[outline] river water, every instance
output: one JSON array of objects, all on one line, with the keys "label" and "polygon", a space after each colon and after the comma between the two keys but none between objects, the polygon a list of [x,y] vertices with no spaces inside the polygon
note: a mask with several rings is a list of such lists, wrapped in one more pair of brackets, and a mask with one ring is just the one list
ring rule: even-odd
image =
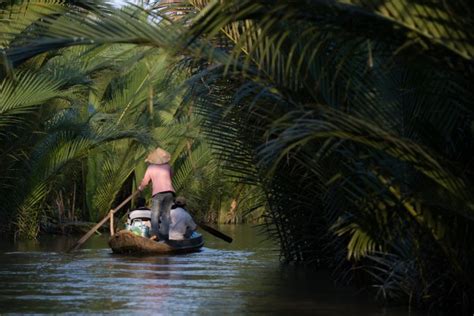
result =
[{"label": "river water", "polygon": [[352,289],[335,286],[326,273],[310,271],[300,267],[286,267],[279,264],[277,246],[269,241],[264,239],[257,229],[248,225],[223,225],[218,228],[234,238],[234,243],[228,244],[204,232],[206,245],[200,252],[182,255],[170,255],[139,257],[112,254],[107,245],[107,236],[96,236],[86,243],[81,251],[69,254],[64,252],[76,239],[65,237],[48,237],[36,242],[0,243],[0,313],[71,313],[181,315],[198,314],[230,314],[234,315],[259,314],[285,315],[292,313],[318,315],[387,315],[394,316],[409,315],[405,308],[385,308]]}]

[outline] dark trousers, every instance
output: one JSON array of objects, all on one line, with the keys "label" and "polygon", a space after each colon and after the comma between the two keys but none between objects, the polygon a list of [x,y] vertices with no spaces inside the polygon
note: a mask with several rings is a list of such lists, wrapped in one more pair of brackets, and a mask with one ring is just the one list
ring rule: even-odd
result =
[{"label": "dark trousers", "polygon": [[167,239],[169,230],[170,220],[170,212],[174,199],[174,192],[161,192],[154,195],[152,199],[151,220],[151,236],[155,235],[162,239]]}]

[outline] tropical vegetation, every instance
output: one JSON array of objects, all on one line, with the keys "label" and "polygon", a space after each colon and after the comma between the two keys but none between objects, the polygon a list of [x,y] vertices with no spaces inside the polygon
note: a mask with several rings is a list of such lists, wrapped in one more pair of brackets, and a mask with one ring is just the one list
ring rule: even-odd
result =
[{"label": "tropical vegetation", "polygon": [[175,153],[179,189],[193,198],[196,208],[214,209],[240,201],[249,210],[262,210],[269,236],[280,240],[282,260],[329,268],[338,280],[374,288],[383,299],[431,309],[448,308],[470,314],[474,305],[474,185],[473,55],[474,49],[472,10],[468,1],[342,0],[338,1],[194,0],[163,4],[150,1],[117,9],[99,1],[71,1],[67,3],[40,0],[10,4],[2,7],[2,77],[0,101],[2,201],[2,214],[19,234],[35,235],[41,209],[47,208],[59,193],[72,195],[81,186],[86,210],[107,209],[141,175],[136,166],[150,147],[162,142]]}]

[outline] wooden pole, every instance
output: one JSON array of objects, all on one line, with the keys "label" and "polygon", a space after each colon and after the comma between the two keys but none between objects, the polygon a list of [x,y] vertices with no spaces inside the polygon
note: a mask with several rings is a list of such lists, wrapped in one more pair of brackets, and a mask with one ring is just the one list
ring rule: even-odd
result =
[{"label": "wooden pole", "polygon": [[110,210],[110,211],[106,217],[105,217],[99,222],[90,230],[74,244],[74,246],[69,249],[68,252],[76,250],[80,248],[84,242],[88,240],[97,230],[99,228],[108,220],[110,216],[111,216],[129,202],[139,191],[138,190],[133,193],[118,206],[114,209]]},{"label": "wooden pole", "polygon": [[202,229],[215,236],[216,237],[221,239],[229,243],[232,243],[233,239],[229,236],[228,236],[221,232],[203,223],[198,223],[198,226]]},{"label": "wooden pole", "polygon": [[110,222],[109,226],[110,230],[110,235],[113,236],[114,234],[114,215],[115,214],[111,213],[112,211],[111,209],[110,212],[111,214],[109,214],[110,218]]}]

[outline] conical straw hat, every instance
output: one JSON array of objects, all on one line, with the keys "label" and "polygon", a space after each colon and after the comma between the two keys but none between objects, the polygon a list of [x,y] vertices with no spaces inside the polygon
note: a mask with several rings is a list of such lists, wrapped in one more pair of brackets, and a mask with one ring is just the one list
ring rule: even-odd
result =
[{"label": "conical straw hat", "polygon": [[154,164],[163,164],[169,162],[171,158],[171,155],[165,150],[159,147],[158,147],[148,155],[144,162],[146,162]]}]

